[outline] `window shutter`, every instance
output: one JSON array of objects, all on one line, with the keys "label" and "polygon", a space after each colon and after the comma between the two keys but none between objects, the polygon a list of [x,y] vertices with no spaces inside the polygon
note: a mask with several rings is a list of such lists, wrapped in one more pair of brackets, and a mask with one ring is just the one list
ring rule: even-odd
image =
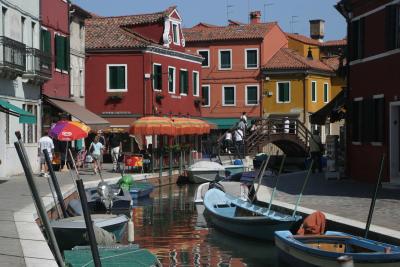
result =
[{"label": "window shutter", "polygon": [[70,51],[69,46],[69,37],[65,37],[63,38],[64,44],[64,55],[65,59],[64,60],[65,64],[64,66],[64,70],[69,71],[70,58],[69,49]]},{"label": "window shutter", "polygon": [[377,98],[379,99],[374,99],[373,103],[374,107],[373,106],[374,120],[373,130],[374,132],[374,137],[373,141],[378,142],[383,142],[384,140],[384,104],[384,98]]},{"label": "window shutter", "polygon": [[125,67],[121,66],[117,67],[117,88],[120,89],[125,89],[125,74],[126,76],[125,71]]},{"label": "window shutter", "polygon": [[46,53],[51,53],[51,47],[50,32],[46,30],[42,29],[41,32],[41,50]]},{"label": "window shutter", "polygon": [[112,89],[117,89],[118,84],[117,83],[117,76],[118,76],[117,72],[117,68],[115,67],[109,67],[109,88]]},{"label": "window shutter", "polygon": [[285,102],[289,102],[289,97],[290,99],[289,94],[289,83],[285,83],[284,86],[284,100]]},{"label": "window shutter", "polygon": [[365,142],[373,142],[374,140],[374,123],[376,114],[374,114],[374,108],[372,96],[368,98],[364,99],[362,107],[362,115],[360,119],[361,121],[362,137],[362,141]]},{"label": "window shutter", "polygon": [[395,48],[396,30],[396,5],[390,5],[385,8],[385,41],[387,50],[391,50]]}]

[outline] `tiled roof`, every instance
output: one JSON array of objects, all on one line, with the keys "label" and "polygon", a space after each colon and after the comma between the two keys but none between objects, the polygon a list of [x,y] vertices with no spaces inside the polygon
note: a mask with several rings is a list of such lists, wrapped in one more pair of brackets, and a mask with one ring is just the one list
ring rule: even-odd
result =
[{"label": "tiled roof", "polygon": [[193,28],[208,28],[213,27],[217,27],[219,26],[203,22],[201,22],[192,27]]},{"label": "tiled roof", "polygon": [[135,48],[144,47],[150,44],[155,45],[157,44],[136,33],[124,28],[126,26],[155,23],[163,20],[165,16],[169,15],[176,7],[172,6],[161,12],[146,14],[124,16],[106,17],[96,17],[85,21],[86,31],[86,48],[90,49],[109,48]]},{"label": "tiled roof", "polygon": [[197,27],[186,29],[184,29],[184,34],[187,42],[215,41],[220,40],[232,40],[255,39],[260,39],[264,38],[267,33],[278,23],[273,22],[271,23],[248,24],[242,25],[234,25],[213,27],[207,28],[201,27]]},{"label": "tiled roof", "polygon": [[311,60],[304,57],[299,54],[295,51],[291,49],[287,48],[281,48],[267,63],[267,64],[263,66],[263,69],[270,70],[311,70],[316,70],[328,72],[334,71],[328,66],[319,60],[314,60],[316,59]]},{"label": "tiled roof", "polygon": [[323,42],[321,42],[317,40],[311,38],[300,34],[286,33],[286,35],[287,37],[298,41],[309,45],[322,46],[344,46],[347,44],[347,40],[346,39],[336,40],[331,40]]},{"label": "tiled roof", "polygon": [[[341,63],[340,62],[340,56],[330,56],[332,57],[328,57],[322,58],[322,61],[332,69],[335,71],[337,71],[339,68]],[[344,57],[343,60],[342,64],[344,65],[346,64],[346,60]]]}]

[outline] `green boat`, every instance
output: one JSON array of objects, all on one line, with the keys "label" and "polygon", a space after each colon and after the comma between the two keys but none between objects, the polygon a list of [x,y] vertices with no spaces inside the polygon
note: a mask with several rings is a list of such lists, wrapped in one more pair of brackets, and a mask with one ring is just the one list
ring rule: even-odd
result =
[{"label": "green boat", "polygon": [[[100,259],[102,266],[113,267],[160,267],[162,266],[156,256],[146,249],[140,249],[138,245],[132,244],[134,245],[119,245],[108,247],[99,247],[99,251]],[[64,252],[66,266],[73,267],[94,267],[90,246],[85,246],[83,247],[76,247],[71,250],[65,251]]]}]

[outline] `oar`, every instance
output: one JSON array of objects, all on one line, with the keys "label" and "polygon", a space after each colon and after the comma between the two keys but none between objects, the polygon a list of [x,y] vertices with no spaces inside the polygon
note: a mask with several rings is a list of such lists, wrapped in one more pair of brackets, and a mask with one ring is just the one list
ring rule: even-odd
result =
[{"label": "oar", "polygon": [[366,226],[364,237],[367,238],[369,230],[371,223],[376,200],[378,192],[381,182],[384,164],[385,158],[385,154],[382,155],[382,156],[379,173],[378,178],[375,189],[374,194],[372,198],[370,207],[367,221]]},{"label": "oar", "polygon": [[271,194],[271,197],[269,203],[267,214],[269,213],[272,205],[272,201],[273,201],[278,184],[279,178],[283,170],[284,163],[286,158],[286,154],[284,154],[281,162],[278,174],[276,178],[276,181],[273,190]]},{"label": "oar", "polygon": [[[255,200],[259,189],[263,178],[264,174],[269,162],[271,155],[269,155],[266,161],[265,162],[265,163],[260,170],[260,172],[258,176],[258,185],[254,194],[252,198],[251,202],[255,202],[253,201]],[[254,184],[253,182],[253,186],[254,188]],[[250,190],[249,192],[251,192]]]},{"label": "oar", "polygon": [[295,217],[295,215],[297,211],[298,206],[302,197],[302,195],[307,184],[309,177],[311,174],[312,169],[314,162],[314,160],[312,160],[308,170],[308,172],[303,184],[301,191],[299,195],[293,212],[292,217]]}]

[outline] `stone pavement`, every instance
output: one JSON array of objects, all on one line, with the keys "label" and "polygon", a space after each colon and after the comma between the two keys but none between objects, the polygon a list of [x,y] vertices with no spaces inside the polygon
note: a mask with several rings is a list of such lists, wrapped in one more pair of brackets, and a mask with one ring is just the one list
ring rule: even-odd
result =
[{"label": "stone pavement", "polygon": [[[300,206],[332,214],[364,223],[364,225],[367,220],[371,199],[376,185],[362,183],[351,180],[326,180],[323,174],[315,174],[310,177],[301,201]],[[372,224],[398,231],[400,231],[400,188],[394,189],[380,188],[372,220]],[[307,172],[296,172],[298,173],[284,174],[279,178],[278,191],[275,199],[286,203],[295,204]],[[273,187],[275,182],[274,179],[267,179],[262,183],[269,187]]]},{"label": "stone pavement", "polygon": [[[0,266],[46,266],[41,262],[37,260],[48,259],[50,263],[51,255],[48,255],[48,250],[44,251],[40,249],[32,242],[45,240],[42,235],[34,235],[28,231],[33,225],[23,218],[27,214],[36,212],[32,206],[33,200],[24,174],[6,179],[0,177]],[[48,204],[52,199],[47,196],[50,192],[48,179],[43,177],[35,176],[35,181],[41,196],[45,201],[46,195]],[[57,177],[62,191],[67,188],[72,186],[72,180],[69,172],[56,172]],[[83,171],[81,177],[85,182],[90,181],[99,181],[100,177],[88,171]],[[103,171],[103,176],[105,179],[119,176],[118,174],[112,173],[107,171]],[[104,164],[103,168],[110,171],[112,168],[111,164]],[[34,256],[28,257],[26,251]],[[22,234],[27,238],[21,238]],[[55,266],[52,264],[48,264],[47,266]],[[28,258],[29,262],[26,262]]]}]

